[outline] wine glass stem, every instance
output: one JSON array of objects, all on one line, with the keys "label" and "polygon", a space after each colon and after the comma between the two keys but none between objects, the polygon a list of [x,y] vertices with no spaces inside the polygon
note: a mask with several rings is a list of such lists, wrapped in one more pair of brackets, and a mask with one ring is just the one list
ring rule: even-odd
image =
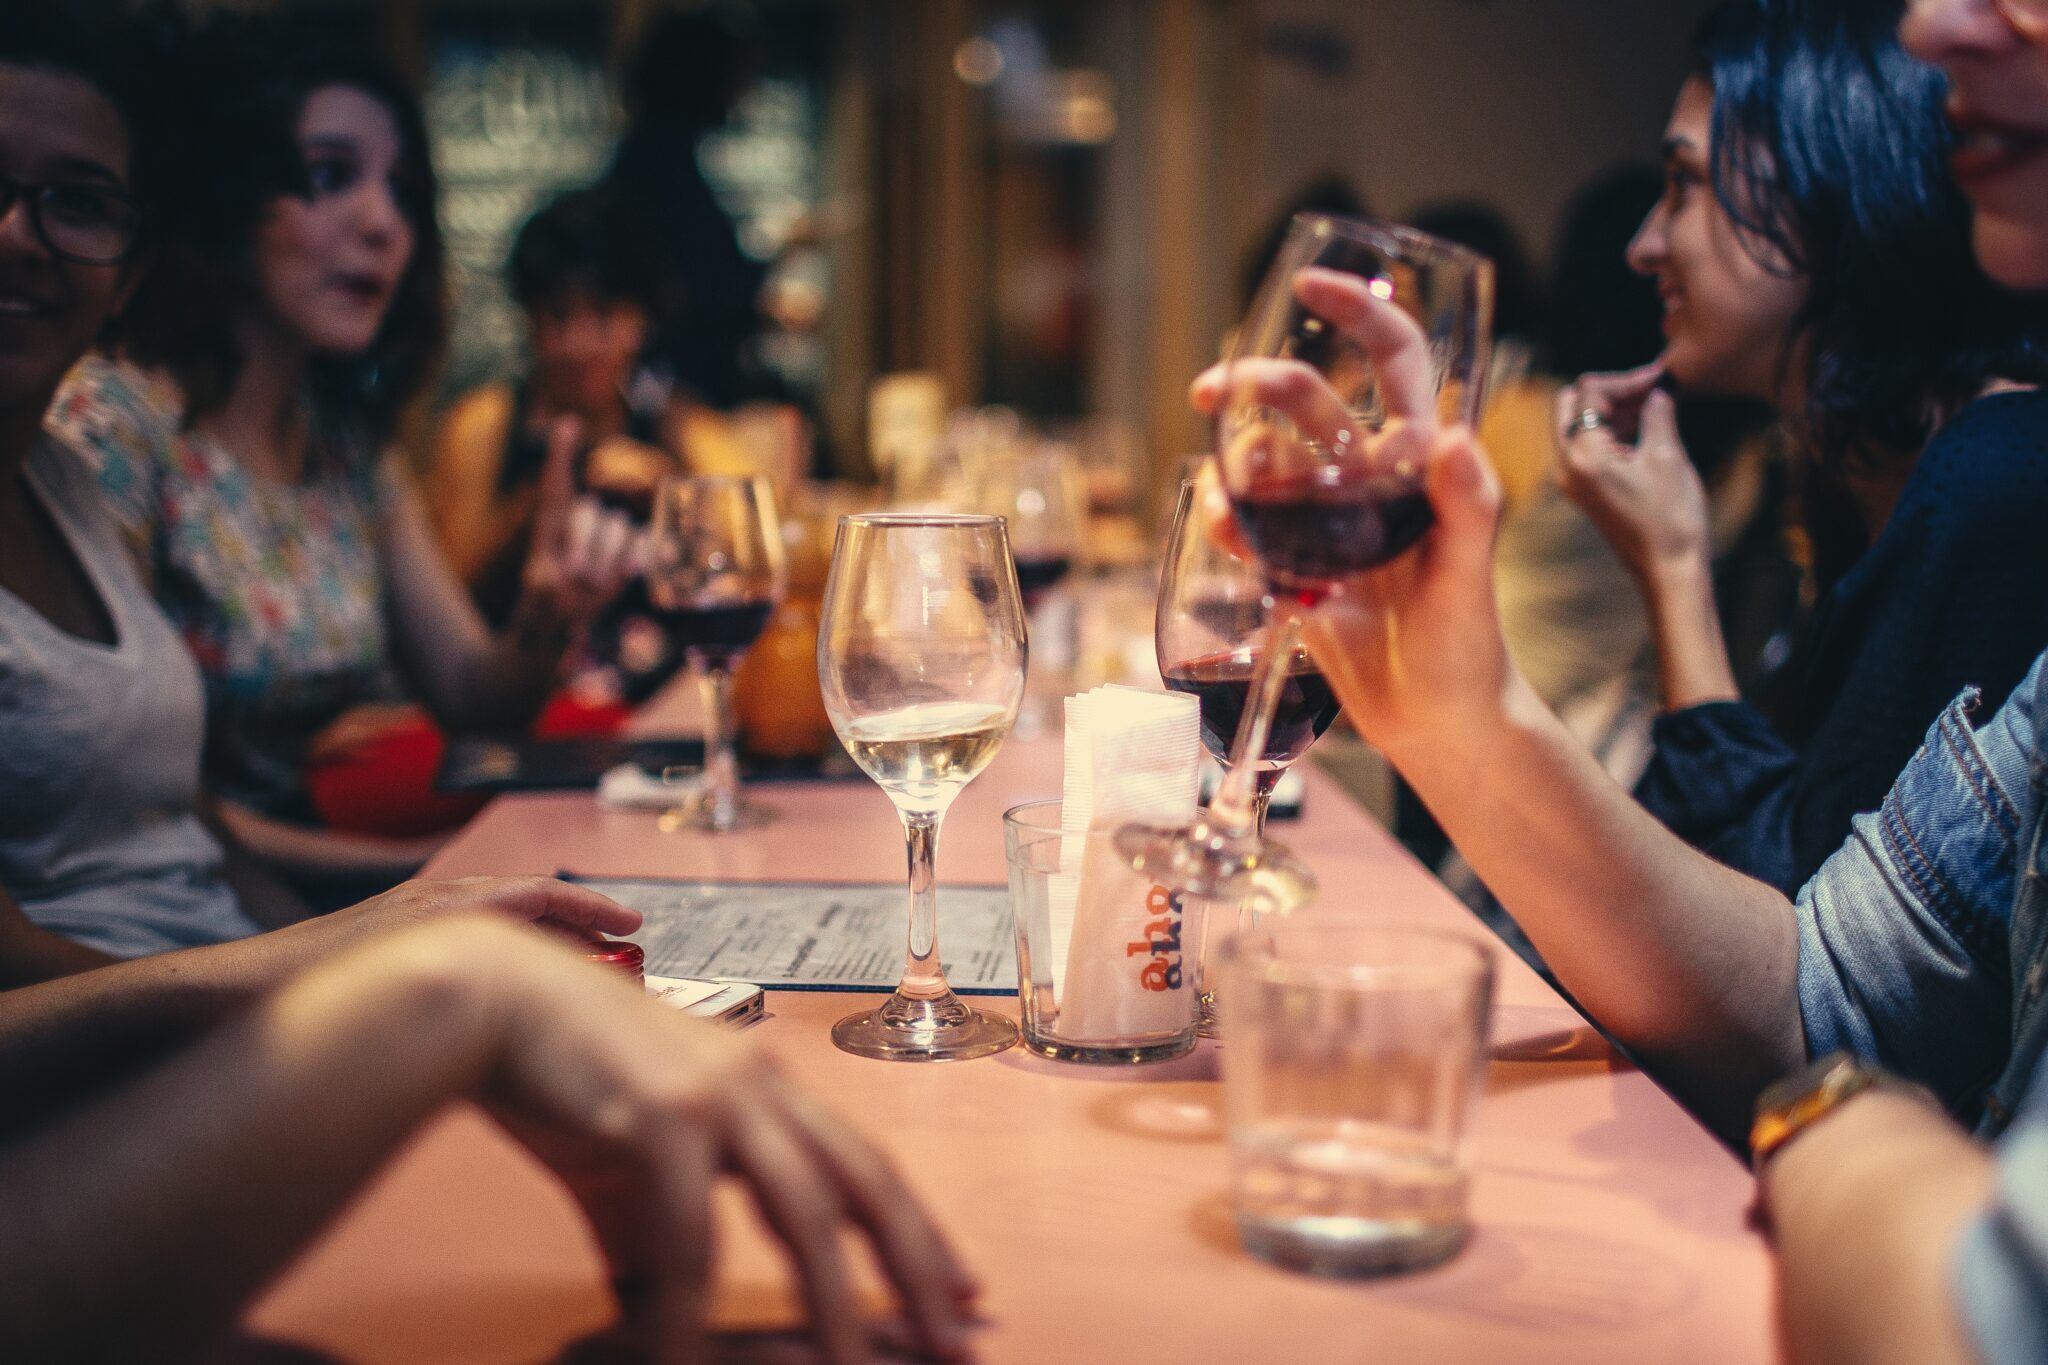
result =
[{"label": "wine glass stem", "polygon": [[936,1000],[950,994],[938,953],[935,858],[941,815],[937,812],[903,811],[902,816],[906,837],[909,901],[909,935],[903,974],[897,990],[898,996],[921,1000]]},{"label": "wine glass stem", "polygon": [[1273,793],[1285,771],[1281,768],[1262,768],[1256,775],[1254,793],[1255,819],[1255,831],[1262,839],[1265,832],[1269,808]]},{"label": "wine glass stem", "polygon": [[693,661],[699,672],[704,710],[705,778],[705,797],[721,818],[729,817],[738,801],[738,773],[735,745],[736,726],[733,712],[732,661],[712,663],[700,657]]},{"label": "wine glass stem", "polygon": [[1267,637],[1224,777],[1207,810],[1210,825],[1232,834],[1255,834],[1262,829],[1266,801],[1260,794],[1261,762],[1280,697],[1291,667],[1291,659],[1301,631],[1298,613],[1280,606],[1268,628]]}]

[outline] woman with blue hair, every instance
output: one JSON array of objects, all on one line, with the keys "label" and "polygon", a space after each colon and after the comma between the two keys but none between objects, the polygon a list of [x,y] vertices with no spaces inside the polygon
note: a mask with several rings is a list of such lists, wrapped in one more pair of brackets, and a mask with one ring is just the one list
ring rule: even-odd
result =
[{"label": "woman with blue hair", "polygon": [[[1933,717],[1966,686],[1995,708],[2017,685],[2048,628],[2048,545],[2034,531],[2048,516],[2048,466],[2037,457],[2048,395],[2033,388],[2048,372],[2040,303],[1995,289],[1971,255],[1969,207],[1947,173],[1954,137],[1942,115],[1945,80],[1899,48],[1898,3],[1722,5],[1707,16],[1664,140],[1665,192],[1630,245],[1629,262],[1659,285],[1666,347],[1655,363],[1625,374],[1585,376],[1558,397],[1563,487],[1592,516],[1637,581],[1654,627],[1663,705],[1636,797],[1687,842],[1787,893],[1796,890],[1846,837],[1853,816],[1875,808]],[[1768,402],[1790,438],[1798,500],[1819,598],[1767,709],[1740,700],[1715,609],[1706,500],[1677,434],[1667,380],[1685,390]]]}]

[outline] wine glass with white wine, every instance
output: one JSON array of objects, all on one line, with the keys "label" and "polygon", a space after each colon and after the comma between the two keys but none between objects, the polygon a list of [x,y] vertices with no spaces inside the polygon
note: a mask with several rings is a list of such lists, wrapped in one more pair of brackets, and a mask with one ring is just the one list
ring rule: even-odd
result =
[{"label": "wine glass with white wine", "polygon": [[991,762],[1017,717],[1025,681],[1026,641],[1021,597],[1002,517],[884,513],[841,517],[817,637],[819,673],[826,708],[836,732],[857,764],[883,788],[897,808],[905,831],[909,869],[909,939],[902,981],[885,1005],[841,1020],[832,1031],[837,1046],[856,1055],[895,1060],[961,1060],[1001,1051],[1019,1037],[1013,1020],[972,1009],[947,984],[938,951],[935,857],[940,822],[958,793]]}]

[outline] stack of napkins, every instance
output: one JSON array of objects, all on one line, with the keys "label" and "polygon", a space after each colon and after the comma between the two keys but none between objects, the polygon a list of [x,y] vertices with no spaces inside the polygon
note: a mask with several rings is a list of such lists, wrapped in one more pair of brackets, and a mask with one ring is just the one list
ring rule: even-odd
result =
[{"label": "stack of napkins", "polygon": [[1050,964],[1062,1038],[1113,1043],[1133,1035],[1168,1032],[1189,1016],[1185,993],[1194,990],[1192,969],[1184,967],[1185,929],[1179,899],[1134,871],[1114,846],[1113,836],[1127,822],[1162,827],[1183,827],[1196,817],[1201,749],[1198,703],[1189,695],[1110,685],[1066,699],[1061,869],[1048,886]]}]

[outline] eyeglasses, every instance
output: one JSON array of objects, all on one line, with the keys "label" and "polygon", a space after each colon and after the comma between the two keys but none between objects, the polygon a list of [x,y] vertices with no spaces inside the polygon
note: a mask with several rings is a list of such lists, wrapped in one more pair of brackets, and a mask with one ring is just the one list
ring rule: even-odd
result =
[{"label": "eyeglasses", "polygon": [[76,184],[36,184],[0,175],[0,219],[4,219],[19,201],[26,204],[30,223],[39,241],[56,256],[75,263],[90,265],[115,265],[131,254],[140,240],[143,218],[133,197],[119,190]]}]

